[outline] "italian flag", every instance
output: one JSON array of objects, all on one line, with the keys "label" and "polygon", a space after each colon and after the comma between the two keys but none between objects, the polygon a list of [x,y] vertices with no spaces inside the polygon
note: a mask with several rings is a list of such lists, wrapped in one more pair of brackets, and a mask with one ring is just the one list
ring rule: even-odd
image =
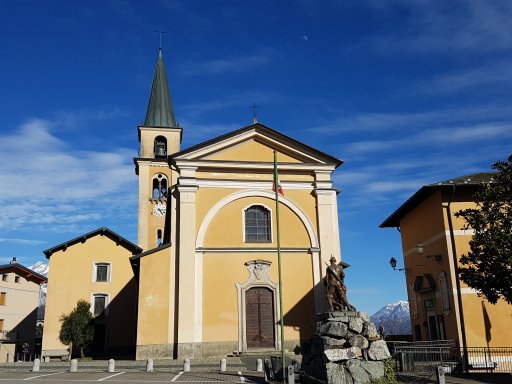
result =
[{"label": "italian flag", "polygon": [[274,149],[274,171],[273,186],[272,188],[275,193],[276,191],[276,196],[277,198],[277,193],[282,194],[280,195],[284,196],[284,192],[281,184],[279,180],[277,169],[277,153]]}]

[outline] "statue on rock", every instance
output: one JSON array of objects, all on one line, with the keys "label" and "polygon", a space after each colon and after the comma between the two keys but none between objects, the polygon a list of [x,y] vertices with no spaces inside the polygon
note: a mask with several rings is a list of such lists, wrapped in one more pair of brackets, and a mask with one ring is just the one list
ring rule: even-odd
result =
[{"label": "statue on rock", "polygon": [[344,284],[344,278],[345,276],[342,263],[337,264],[335,256],[331,256],[330,261],[330,265],[327,266],[326,271],[326,280],[327,292],[326,296],[329,308],[329,311],[341,310],[356,311],[355,307],[349,304],[346,294],[347,290]]}]

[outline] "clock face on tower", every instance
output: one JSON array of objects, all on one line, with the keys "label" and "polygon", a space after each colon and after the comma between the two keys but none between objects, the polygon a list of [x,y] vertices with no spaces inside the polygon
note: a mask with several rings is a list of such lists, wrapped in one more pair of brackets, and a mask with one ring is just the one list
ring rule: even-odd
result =
[{"label": "clock face on tower", "polygon": [[166,212],[166,205],[161,202],[157,202],[154,206],[152,212],[154,216],[164,216]]}]

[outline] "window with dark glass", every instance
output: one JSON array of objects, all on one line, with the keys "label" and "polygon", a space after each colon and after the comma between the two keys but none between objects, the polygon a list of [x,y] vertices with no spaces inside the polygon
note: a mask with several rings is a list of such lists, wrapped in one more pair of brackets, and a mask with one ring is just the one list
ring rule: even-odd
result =
[{"label": "window with dark glass", "polygon": [[163,241],[162,235],[162,231],[163,230],[159,229],[157,231],[157,246],[158,246],[162,245]]},{"label": "window with dark glass", "polygon": [[107,295],[101,294],[98,294],[94,295],[94,306],[93,310],[94,316],[106,315],[104,313],[107,303]]},{"label": "window with dark glass", "polygon": [[164,175],[160,173],[153,178],[152,187],[152,198],[155,199],[161,199],[165,200],[167,198],[168,192],[168,181],[165,175]]},{"label": "window with dark glass", "polygon": [[245,242],[271,242],[271,236],[270,212],[266,207],[256,205],[248,208],[245,212]]},{"label": "window with dark glass", "polygon": [[95,281],[98,282],[108,282],[109,280],[109,269],[110,265],[107,263],[98,263],[94,265],[96,269],[95,277]]}]

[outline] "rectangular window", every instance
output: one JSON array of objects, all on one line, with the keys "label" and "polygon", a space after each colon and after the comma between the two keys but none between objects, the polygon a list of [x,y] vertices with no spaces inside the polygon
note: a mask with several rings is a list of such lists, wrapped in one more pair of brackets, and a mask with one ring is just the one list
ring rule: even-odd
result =
[{"label": "rectangular window", "polygon": [[2,281],[5,281],[3,282],[7,281],[7,274],[3,274],[2,277]]},{"label": "rectangular window", "polygon": [[245,242],[271,242],[270,229],[270,211],[262,206],[250,206],[245,212],[244,220],[245,228]]},{"label": "rectangular window", "polygon": [[15,276],[15,283],[20,283],[20,277],[19,276]]},{"label": "rectangular window", "polygon": [[93,312],[94,316],[98,317],[99,316],[105,316],[106,314],[104,312],[108,303],[107,302],[108,296],[104,294],[98,294],[94,295],[94,305]]},{"label": "rectangular window", "polygon": [[94,281],[99,282],[106,282],[110,281],[110,264],[108,263],[96,263],[95,266],[95,277]]},{"label": "rectangular window", "polygon": [[6,292],[0,292],[0,305],[5,305],[6,297]]},{"label": "rectangular window", "polygon": [[0,319],[0,332],[4,331],[3,330],[3,324],[4,320],[2,319]]}]

